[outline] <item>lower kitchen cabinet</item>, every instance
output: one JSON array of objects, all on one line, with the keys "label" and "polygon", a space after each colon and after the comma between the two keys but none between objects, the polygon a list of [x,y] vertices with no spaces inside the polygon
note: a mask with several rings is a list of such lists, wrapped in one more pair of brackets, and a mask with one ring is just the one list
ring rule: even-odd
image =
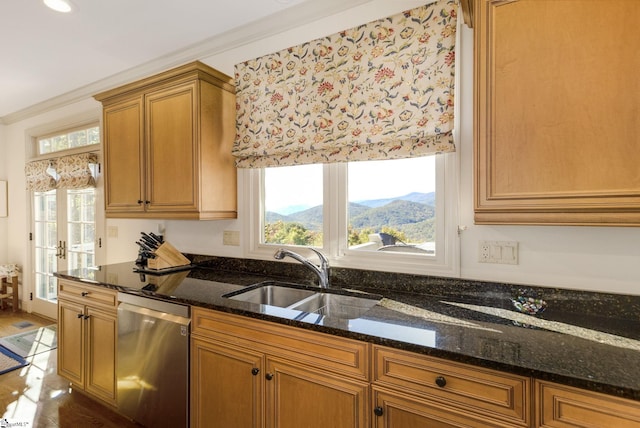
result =
[{"label": "lower kitchen cabinet", "polygon": [[415,426],[440,427],[458,426],[479,427],[529,427],[531,422],[531,412],[530,395],[531,382],[530,378],[449,361],[405,351],[374,345],[372,362],[373,405],[375,417],[374,427],[397,428],[410,428]]},{"label": "lower kitchen cabinet", "polygon": [[535,381],[536,403],[536,427],[551,428],[591,428],[595,427],[610,428],[623,428],[640,427],[640,402],[609,396],[604,394],[587,391],[567,386],[540,381]]},{"label": "lower kitchen cabinet", "polygon": [[193,427],[209,427],[326,428],[364,428],[369,426],[368,344],[352,340],[213,311],[194,308],[192,313],[191,408],[191,419]]},{"label": "lower kitchen cabinet", "polygon": [[277,428],[415,428],[419,427],[432,428],[579,428],[640,427],[640,402],[476,366],[270,322],[199,308],[192,308],[191,377],[191,423],[192,427]]},{"label": "lower kitchen cabinet", "polygon": [[374,417],[372,427],[377,428],[415,428],[420,427],[455,428],[466,427],[483,428],[504,427],[510,425],[495,424],[489,419],[483,418],[476,415],[465,414],[429,400],[421,399],[395,391],[386,390],[373,386]]},{"label": "lower kitchen cabinet", "polygon": [[267,427],[288,428],[311,427],[353,428],[366,426],[369,383],[348,379],[325,372],[313,370],[306,366],[294,363],[268,358],[266,371],[267,399]]},{"label": "lower kitchen cabinet", "polygon": [[58,319],[58,374],[71,382],[74,388],[85,392],[112,406],[116,406],[116,350],[117,328],[116,295],[115,291],[68,281],[59,280]]},{"label": "lower kitchen cabinet", "polygon": [[191,425],[198,427],[223,427],[246,428],[259,427],[263,425],[264,378],[263,374],[264,360],[263,354],[225,344],[221,345],[204,340],[193,338],[191,346]]}]

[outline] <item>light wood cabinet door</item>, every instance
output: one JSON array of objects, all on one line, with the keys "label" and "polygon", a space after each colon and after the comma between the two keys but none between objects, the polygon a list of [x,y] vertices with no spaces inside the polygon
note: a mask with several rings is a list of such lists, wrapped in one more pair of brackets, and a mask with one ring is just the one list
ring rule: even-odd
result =
[{"label": "light wood cabinet door", "polygon": [[168,71],[94,96],[103,106],[103,130],[105,153],[105,188],[106,216],[113,218],[152,218],[212,220],[237,218],[237,172],[231,151],[235,138],[235,90],[232,78],[197,61]]},{"label": "light wood cabinet door", "polygon": [[364,428],[369,426],[369,385],[367,344],[352,340],[221,312],[194,307],[192,311],[191,386],[191,419],[194,426],[297,428]]},{"label": "light wood cabinet door", "polygon": [[487,428],[510,427],[510,424],[497,424],[490,420],[481,418],[477,415],[467,414],[427,400],[422,400],[412,396],[377,388],[373,386],[373,415],[372,428],[442,428]]},{"label": "light wood cabinet door", "polygon": [[640,402],[624,399],[561,385],[536,380],[535,385],[536,399],[536,426],[544,428],[629,428],[640,426]]},{"label": "light wood cabinet door", "polygon": [[640,27],[637,22],[640,11],[640,2],[631,0],[476,0],[474,4],[475,72],[474,148],[475,168],[475,222],[481,224],[515,224],[640,225],[640,177],[637,158],[640,129]]},{"label": "light wood cabinet door", "polygon": [[191,427],[211,427],[260,428],[263,424],[263,354],[227,345],[220,345],[194,338],[191,345]]},{"label": "light wood cabinet door", "polygon": [[117,329],[117,318],[115,314],[105,312],[86,306],[85,312],[87,317],[85,321],[86,325],[86,365],[87,369],[85,390],[116,406],[116,351]]},{"label": "light wood cabinet door", "polygon": [[197,86],[195,82],[150,93],[145,96],[147,163],[146,180],[146,193],[148,198],[147,211],[194,211],[198,209],[198,185],[196,176],[198,161],[198,142],[195,116],[198,110],[197,101]]},{"label": "light wood cabinet door", "polygon": [[103,139],[109,143],[104,145],[105,207],[107,215],[113,212],[144,212],[146,198],[144,184],[145,171],[144,167],[143,132],[143,106],[142,95],[104,108],[103,117]]},{"label": "light wood cabinet door", "polygon": [[116,406],[116,397],[117,307],[117,291],[104,288],[86,285],[75,281],[58,280],[58,374],[71,382],[75,388],[82,390],[112,406]]},{"label": "light wood cabinet door", "polygon": [[83,318],[84,314],[84,306],[80,304],[60,299],[58,300],[58,329],[57,368],[58,374],[84,390],[85,383],[85,328],[86,324]]},{"label": "light wood cabinet door", "polygon": [[268,357],[266,370],[267,400],[267,428],[297,428],[301,427],[312,428],[364,428],[368,426],[368,383],[352,380],[325,372],[313,370],[304,365]]}]

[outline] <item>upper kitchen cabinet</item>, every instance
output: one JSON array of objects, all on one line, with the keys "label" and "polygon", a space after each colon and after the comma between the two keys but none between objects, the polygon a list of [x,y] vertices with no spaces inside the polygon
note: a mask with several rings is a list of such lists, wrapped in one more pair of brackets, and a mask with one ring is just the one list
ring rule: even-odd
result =
[{"label": "upper kitchen cabinet", "polygon": [[636,0],[475,0],[473,9],[464,15],[473,17],[475,48],[474,150],[475,172],[475,222],[481,224],[640,225],[640,167],[638,161],[640,145],[640,46],[640,2]]},{"label": "upper kitchen cabinet", "polygon": [[231,152],[235,136],[235,89],[232,78],[199,62],[195,62],[94,96],[103,104],[103,123],[105,198],[106,216],[113,218],[214,219],[237,218],[237,180],[235,164]]}]

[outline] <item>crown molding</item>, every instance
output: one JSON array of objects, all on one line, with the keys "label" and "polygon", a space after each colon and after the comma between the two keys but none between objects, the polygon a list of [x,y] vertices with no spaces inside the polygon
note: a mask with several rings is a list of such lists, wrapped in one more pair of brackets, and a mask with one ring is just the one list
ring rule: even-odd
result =
[{"label": "crown molding", "polygon": [[225,32],[200,42],[124,71],[20,110],[0,117],[0,125],[9,125],[52,110],[90,98],[96,93],[105,91],[186,63],[221,53],[304,25],[346,10],[373,1],[371,0],[325,0],[321,1],[306,1],[279,12]]}]

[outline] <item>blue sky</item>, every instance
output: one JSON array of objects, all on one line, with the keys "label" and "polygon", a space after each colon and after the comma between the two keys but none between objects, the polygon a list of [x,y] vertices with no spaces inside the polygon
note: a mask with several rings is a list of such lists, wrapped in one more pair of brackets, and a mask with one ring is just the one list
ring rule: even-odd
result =
[{"label": "blue sky", "polygon": [[[356,201],[386,198],[404,195],[413,192],[427,193],[435,191],[435,155],[421,158],[405,159],[391,162],[380,161],[355,162],[350,164],[349,183],[349,200]],[[266,187],[276,186],[287,191],[275,192],[268,192],[268,198],[265,202],[266,211],[283,212],[289,206],[297,206],[310,207],[322,204],[322,165],[309,165],[307,166],[273,168],[268,171]]]}]

